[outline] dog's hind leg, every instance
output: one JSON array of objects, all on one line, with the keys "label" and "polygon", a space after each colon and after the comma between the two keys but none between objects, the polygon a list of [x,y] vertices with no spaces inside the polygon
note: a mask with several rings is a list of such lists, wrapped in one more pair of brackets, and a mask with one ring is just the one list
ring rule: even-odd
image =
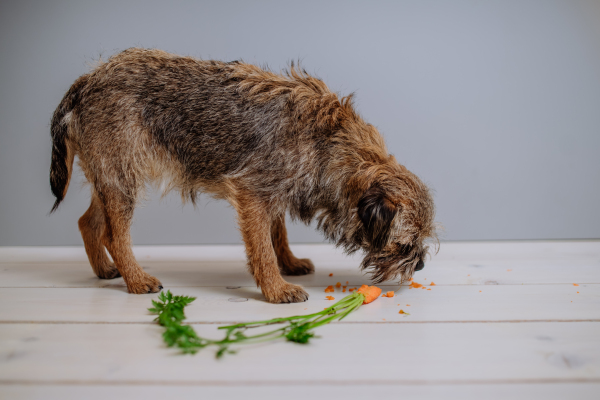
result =
[{"label": "dog's hind leg", "polygon": [[102,279],[113,279],[121,276],[118,270],[108,257],[106,253],[104,245],[102,243],[102,236],[105,229],[105,218],[101,203],[97,195],[92,190],[92,200],[89,208],[78,221],[79,228],[84,242],[86,252],[90,263],[95,274]]},{"label": "dog's hind leg", "polygon": [[162,284],[159,280],[143,271],[135,259],[131,246],[130,229],[135,203],[134,196],[128,196],[116,189],[104,187],[97,195],[102,202],[106,226],[102,236],[102,241],[111,255],[119,272],[123,277],[129,292],[138,294],[159,292],[162,288]]},{"label": "dog's hind leg", "polygon": [[273,246],[271,232],[272,220],[265,205],[249,196],[241,196],[236,199],[236,206],[240,228],[246,247],[249,269],[265,297],[270,303],[281,303],[300,302],[308,299],[308,295],[300,286],[288,283],[282,277],[278,266],[277,259]]},{"label": "dog's hind leg", "polygon": [[310,259],[299,259],[294,256],[289,247],[287,236],[287,232],[285,224],[285,216],[274,218],[271,228],[271,233],[274,250],[277,256],[277,261],[281,272],[285,275],[306,275],[314,272],[314,266]]}]

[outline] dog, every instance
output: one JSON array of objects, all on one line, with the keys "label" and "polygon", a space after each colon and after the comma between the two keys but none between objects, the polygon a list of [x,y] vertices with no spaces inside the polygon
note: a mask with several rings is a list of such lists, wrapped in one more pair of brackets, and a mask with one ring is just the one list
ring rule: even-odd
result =
[{"label": "dog", "polygon": [[245,244],[249,271],[269,303],[304,302],[309,296],[302,287],[285,281],[281,276],[311,274],[315,268],[310,259],[297,259],[289,249],[284,215],[307,224],[316,219],[320,229],[328,239],[349,253],[363,249],[365,256],[360,268],[369,271],[375,283],[400,277],[403,282],[423,267],[429,241],[436,238],[435,209],[430,191],[424,183],[388,153],[383,138],[375,127],[365,122],[354,109],[351,96],[340,98],[323,82],[292,63],[290,69],[280,74],[239,61],[225,62],[183,57],[153,49],[130,48],[115,55],[75,81],[55,111],[51,122],[52,156],[50,175],[51,190],[56,199],[52,213],[59,205],[67,193],[75,155],[91,189],[91,205],[78,222],[90,264],[98,278],[110,279],[122,276],[131,294],[160,292],[162,284],[138,265],[131,249],[130,227],[135,206],[143,197],[148,183],[162,186],[163,192],[178,190],[184,201],[194,202],[200,192],[228,201],[237,211],[238,223]]}]

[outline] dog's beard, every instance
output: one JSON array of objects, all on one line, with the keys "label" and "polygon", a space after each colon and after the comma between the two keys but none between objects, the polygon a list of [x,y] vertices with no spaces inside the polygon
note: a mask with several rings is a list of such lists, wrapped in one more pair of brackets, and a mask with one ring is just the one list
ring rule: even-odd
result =
[{"label": "dog's beard", "polygon": [[392,246],[393,248],[387,251],[368,253],[361,264],[361,270],[369,270],[369,273],[374,283],[379,283],[400,278],[400,284],[411,279],[419,262],[423,260],[428,251],[428,247],[402,245],[398,244]]}]

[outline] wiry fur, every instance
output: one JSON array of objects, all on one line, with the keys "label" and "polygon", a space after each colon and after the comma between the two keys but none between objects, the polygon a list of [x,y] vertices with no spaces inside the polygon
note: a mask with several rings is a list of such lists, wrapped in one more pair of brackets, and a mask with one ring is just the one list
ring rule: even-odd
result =
[{"label": "wiry fur", "polygon": [[[377,282],[400,276],[404,280],[410,278],[427,253],[426,239],[435,237],[433,202],[428,189],[419,179],[388,154],[382,137],[374,127],[364,122],[354,110],[351,97],[339,98],[320,80],[293,66],[283,75],[240,62],[205,61],[169,54],[161,51],[132,48],[117,54],[74,83],[55,112],[52,122],[53,153],[51,171],[51,187],[56,198],[55,209],[66,194],[73,158],[77,154],[83,172],[92,186],[92,204],[79,223],[91,264],[100,278],[123,276],[130,292],[141,293],[160,290],[160,282],[147,274],[136,263],[130,248],[129,228],[134,209],[148,183],[161,184],[164,191],[179,190],[184,198],[193,201],[201,191],[227,200],[237,209],[240,229],[246,245],[250,270],[269,302],[305,301],[307,295],[301,287],[285,282],[279,273],[301,274],[313,271],[312,262],[295,258],[289,249],[284,221],[285,212],[306,223],[316,218],[325,236],[350,253],[362,249],[367,253],[361,268],[370,268]],[[115,261],[113,266],[104,252],[105,245]]]}]

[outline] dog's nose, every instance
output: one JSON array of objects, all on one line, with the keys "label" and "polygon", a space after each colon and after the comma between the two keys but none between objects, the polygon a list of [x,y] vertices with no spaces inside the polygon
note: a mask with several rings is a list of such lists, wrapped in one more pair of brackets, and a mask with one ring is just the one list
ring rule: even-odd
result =
[{"label": "dog's nose", "polygon": [[417,265],[415,269],[415,271],[419,271],[423,269],[424,267],[424,262],[421,260],[420,260]]}]

